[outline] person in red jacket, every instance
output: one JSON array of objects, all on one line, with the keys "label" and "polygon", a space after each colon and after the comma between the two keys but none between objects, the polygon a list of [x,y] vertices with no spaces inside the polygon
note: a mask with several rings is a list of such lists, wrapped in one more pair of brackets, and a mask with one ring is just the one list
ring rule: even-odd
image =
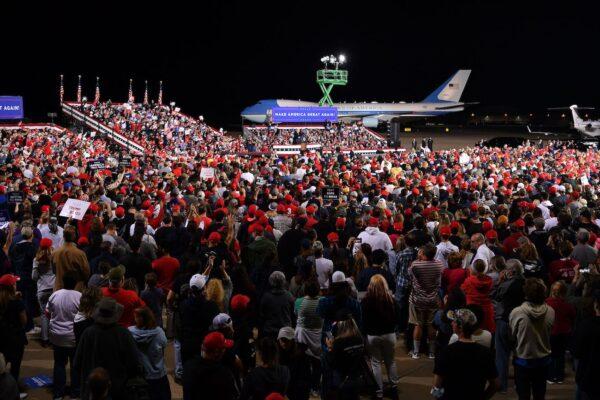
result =
[{"label": "person in red jacket", "polygon": [[565,353],[576,315],[576,311],[574,306],[565,300],[567,291],[567,287],[563,281],[557,281],[552,285],[550,295],[545,302],[555,310],[555,319],[552,328],[550,340],[551,348],[551,363],[549,368],[547,381],[551,384],[557,383],[559,384],[564,381],[565,373]]},{"label": "person in red jacket", "polygon": [[165,248],[160,248],[162,256],[152,262],[152,267],[156,274],[158,279],[157,283],[157,287],[161,289],[167,294],[171,289],[176,275],[180,268],[180,262],[175,258],[170,256],[169,250]]},{"label": "person in red jacket", "polygon": [[473,266],[474,274],[465,279],[461,287],[465,294],[468,306],[470,304],[476,304],[480,306],[484,313],[484,317],[481,323],[481,328],[493,333],[495,332],[494,310],[490,295],[493,285],[493,281],[491,277],[487,276],[484,272],[486,268],[485,262],[482,260],[476,260]]},{"label": "person in red jacket", "polygon": [[118,266],[111,269],[108,274],[109,286],[102,288],[102,292],[103,296],[115,299],[115,301],[123,306],[123,312],[118,322],[122,326],[126,328],[135,324],[134,311],[135,309],[146,306],[145,302],[139,298],[136,292],[132,290],[127,290],[122,288],[124,281],[125,268],[122,266]]},{"label": "person in red jacket", "polygon": [[502,242],[505,255],[508,258],[513,258],[514,254],[514,250],[519,247],[518,239],[524,235],[522,232],[525,226],[525,223],[523,219],[518,219],[510,225],[510,235]]},{"label": "person in red jacket", "polygon": [[448,294],[452,291],[454,287],[460,287],[466,279],[470,274],[470,268],[462,268],[462,263],[463,259],[459,252],[453,252],[448,255],[447,261],[448,263],[448,268],[444,269],[442,276],[442,282],[441,287],[444,294]]}]

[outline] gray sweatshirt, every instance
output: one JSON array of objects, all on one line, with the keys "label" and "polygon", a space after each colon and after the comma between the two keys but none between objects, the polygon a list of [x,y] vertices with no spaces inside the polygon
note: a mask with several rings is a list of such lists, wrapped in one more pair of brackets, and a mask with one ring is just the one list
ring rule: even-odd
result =
[{"label": "gray sweatshirt", "polygon": [[555,314],[554,310],[546,304],[536,305],[526,301],[521,306],[517,307],[510,313],[509,322],[511,332],[511,336],[515,345],[515,356],[527,360],[543,358],[551,354],[550,339],[551,328],[554,322]]}]

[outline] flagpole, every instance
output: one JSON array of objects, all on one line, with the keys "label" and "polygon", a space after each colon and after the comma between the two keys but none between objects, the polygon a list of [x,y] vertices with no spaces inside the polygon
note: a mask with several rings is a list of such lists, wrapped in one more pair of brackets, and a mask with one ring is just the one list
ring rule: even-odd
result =
[{"label": "flagpole", "polygon": [[61,105],[63,103],[64,95],[64,76],[62,73],[60,76],[60,80],[59,99]]},{"label": "flagpole", "polygon": [[78,80],[77,97],[77,102],[80,103],[81,103],[82,99],[82,92],[81,79],[81,75],[78,75]]},{"label": "flagpole", "polygon": [[130,102],[132,102],[134,101],[132,85],[133,80],[131,77],[129,81],[129,85],[128,100],[126,101]]}]

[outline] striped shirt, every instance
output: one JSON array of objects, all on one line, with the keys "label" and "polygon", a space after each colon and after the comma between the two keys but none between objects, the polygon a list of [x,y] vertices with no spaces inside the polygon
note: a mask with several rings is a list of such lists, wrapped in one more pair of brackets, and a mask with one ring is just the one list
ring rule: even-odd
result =
[{"label": "striped shirt", "polygon": [[425,261],[417,261],[413,262],[409,270],[409,274],[412,282],[412,290],[409,299],[410,304],[412,304],[418,309],[430,309],[438,307],[439,299],[439,291],[441,284],[441,279],[443,268],[443,264],[437,260]]},{"label": "striped shirt", "polygon": [[301,298],[296,299],[295,305],[295,309],[297,316],[298,314],[297,326],[307,329],[314,329],[321,330],[323,325],[323,320],[321,316],[317,313],[317,307],[319,303],[319,297],[313,299],[306,296]]}]

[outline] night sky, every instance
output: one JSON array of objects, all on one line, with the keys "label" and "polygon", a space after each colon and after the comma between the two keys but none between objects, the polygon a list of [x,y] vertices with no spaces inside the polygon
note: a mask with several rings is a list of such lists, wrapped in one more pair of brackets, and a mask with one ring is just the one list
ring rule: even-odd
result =
[{"label": "night sky", "polygon": [[150,81],[152,99],[157,97],[159,79],[164,81],[166,102],[175,101],[187,114],[202,115],[215,126],[239,124],[241,109],[263,98],[282,98],[318,100],[320,92],[315,82],[315,73],[322,55],[344,53],[348,58],[349,86],[333,90],[333,99],[339,101],[419,101],[459,68],[474,69],[462,99],[481,102],[482,107],[504,107],[525,112],[576,103],[582,106],[600,106],[600,61],[599,52],[600,26],[597,11],[565,1],[561,7],[540,3],[525,6],[516,2],[438,2],[425,2],[421,5],[404,2],[335,2],[281,1],[272,3],[221,1],[201,1],[192,8],[175,2],[145,3],[138,6],[98,2],[95,6],[75,12],[84,2],[69,6],[49,4],[10,9],[2,6],[2,29],[0,95],[24,95],[26,116],[33,121],[47,120],[46,113],[58,109],[58,77],[62,72],[66,78],[66,99],[75,99],[77,73],[84,75],[84,94],[93,99],[95,76],[101,76],[102,97],[126,101],[129,77],[135,78],[135,97],[142,100],[144,79]]}]

